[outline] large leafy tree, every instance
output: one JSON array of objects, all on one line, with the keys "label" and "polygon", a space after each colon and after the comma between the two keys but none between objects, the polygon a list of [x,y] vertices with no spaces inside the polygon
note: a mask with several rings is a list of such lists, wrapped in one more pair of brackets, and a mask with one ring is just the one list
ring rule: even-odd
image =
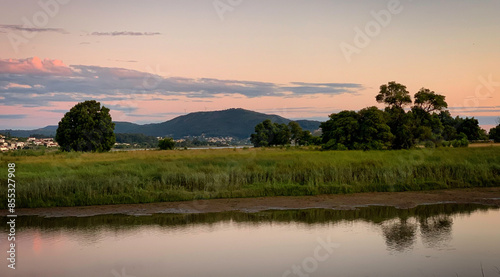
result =
[{"label": "large leafy tree", "polygon": [[391,132],[395,137],[392,144],[392,149],[406,149],[412,147],[415,142],[412,131],[413,129],[411,118],[404,110],[404,106],[410,105],[412,102],[411,98],[406,86],[392,81],[387,84],[381,85],[379,94],[375,97],[377,102],[386,104],[387,106],[385,110],[389,119],[387,123],[391,130]]},{"label": "large leafy tree", "polygon": [[366,108],[359,111],[358,113],[360,121],[358,141],[362,149],[386,149],[391,147],[394,136],[391,132],[390,128],[387,124],[388,119],[385,113],[377,108],[378,107],[373,106],[373,107]]},{"label": "large leafy tree", "polygon": [[414,105],[411,110],[410,119],[411,119],[414,140],[422,142],[425,141],[431,141],[435,144],[440,144],[443,137],[443,133],[446,129],[440,119],[440,116],[435,112],[442,111],[448,106],[445,100],[445,96],[437,94],[435,92],[425,88],[421,88],[415,95]]},{"label": "large leafy tree", "polygon": [[375,107],[369,107],[358,112],[352,111],[343,111],[339,113],[330,115],[330,119],[321,124],[322,132],[322,140],[325,144],[323,149],[361,149],[365,150],[372,149],[385,149],[389,148],[394,137],[390,131],[390,127],[386,124],[387,120],[384,112]]},{"label": "large leafy tree", "polygon": [[421,88],[414,96],[415,100],[415,106],[423,110],[428,113],[435,111],[440,111],[448,107],[448,105],[445,100],[445,96],[437,94],[435,92],[425,88]]},{"label": "large leafy tree", "polygon": [[481,138],[481,128],[480,128],[478,120],[473,117],[471,118],[466,117],[465,119],[459,118],[457,118],[458,123],[456,129],[456,130],[458,134],[463,133],[466,135],[468,140],[480,140]]},{"label": "large leafy tree", "polygon": [[381,85],[379,94],[376,97],[377,102],[386,104],[390,108],[396,107],[401,108],[412,103],[411,98],[407,89],[404,85],[392,81],[387,84]]},{"label": "large leafy tree", "polygon": [[391,133],[395,136],[391,148],[394,149],[408,149],[412,147],[415,143],[414,133],[413,131],[415,127],[413,117],[411,113],[406,113],[404,109],[399,107],[389,107],[385,109],[388,119],[387,125],[390,127]]},{"label": "large leafy tree", "polygon": [[322,135],[322,142],[326,144],[326,149],[341,149],[345,148],[350,149],[354,149],[355,140],[358,134],[359,128],[359,115],[354,111],[350,111],[346,110],[339,113],[331,114],[329,120],[325,122],[321,123]]},{"label": "large leafy tree", "polygon": [[250,140],[254,145],[256,147],[263,147],[270,146],[283,145],[290,144],[291,140],[291,132],[289,128],[286,124],[282,124],[274,123],[268,119],[260,123],[255,126],[255,133],[252,134]]},{"label": "large leafy tree", "polygon": [[114,124],[109,113],[110,110],[94,100],[82,102],[77,104],[68,112],[64,116],[59,123],[55,138],[63,151],[103,152],[108,151],[112,148],[115,143]]}]

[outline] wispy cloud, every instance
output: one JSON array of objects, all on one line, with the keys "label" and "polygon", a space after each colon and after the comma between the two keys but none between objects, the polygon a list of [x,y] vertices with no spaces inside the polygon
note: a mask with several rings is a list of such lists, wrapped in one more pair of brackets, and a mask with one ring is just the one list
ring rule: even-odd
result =
[{"label": "wispy cloud", "polygon": [[123,60],[113,59],[115,60],[111,59],[108,59],[108,61],[122,62],[129,63],[136,63],[139,61],[133,60]]},{"label": "wispy cloud", "polygon": [[[249,98],[255,98],[268,96],[289,97],[297,97],[314,94],[337,95],[346,93],[353,94],[364,88],[361,84],[341,83],[304,83],[296,82],[284,85],[275,83],[238,80],[225,80],[209,78],[201,78],[165,77],[130,69],[80,65],[65,66],[61,61],[47,59],[43,60],[36,58],[20,60],[14,59],[0,60],[0,91],[5,98],[3,102],[8,105],[43,106],[55,101],[79,101],[83,99],[110,97],[115,101],[135,99],[151,100],[151,98],[178,96],[184,96],[192,99],[210,101],[206,98],[219,98],[227,96],[241,96]],[[16,84],[14,88],[8,84]]]},{"label": "wispy cloud", "polygon": [[68,110],[58,109],[41,109],[40,111],[48,112],[57,113],[61,114],[62,113],[64,114],[68,112]]},{"label": "wispy cloud", "polygon": [[36,32],[52,32],[64,34],[68,34],[70,33],[61,28],[50,28],[30,27],[26,27],[22,25],[1,24],[0,24],[0,29],[15,31],[19,31]]},{"label": "wispy cloud", "polygon": [[141,32],[123,31],[116,31],[112,32],[93,32],[88,35],[95,36],[148,36],[161,35],[161,33],[157,32]]},{"label": "wispy cloud", "polygon": [[23,119],[27,117],[27,115],[23,114],[10,114],[6,115],[4,114],[0,114],[0,119]]},{"label": "wispy cloud", "polygon": [[448,109],[455,113],[483,113],[500,112],[500,106],[478,106],[476,107],[448,107]]},{"label": "wispy cloud", "polygon": [[126,105],[114,104],[107,104],[106,107],[112,110],[122,111],[123,112],[128,113],[132,113],[134,112],[139,108]]}]

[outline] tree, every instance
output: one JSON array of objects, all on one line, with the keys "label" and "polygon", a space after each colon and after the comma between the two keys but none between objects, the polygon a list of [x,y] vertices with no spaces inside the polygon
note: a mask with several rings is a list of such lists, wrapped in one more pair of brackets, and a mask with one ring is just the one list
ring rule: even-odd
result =
[{"label": "tree", "polygon": [[390,128],[387,124],[387,120],[386,116],[383,111],[379,110],[376,106],[363,109],[358,112],[360,123],[359,127],[358,142],[363,150],[370,149],[386,149],[391,147],[394,136],[391,132]]},{"label": "tree", "polygon": [[440,111],[443,109],[448,107],[448,105],[445,101],[445,96],[437,94],[435,92],[425,88],[421,88],[414,96],[415,100],[415,106],[423,110],[428,113],[435,111]]},{"label": "tree", "polygon": [[440,120],[439,114],[433,113],[428,112],[427,109],[415,105],[408,114],[410,118],[409,122],[412,128],[413,136],[415,142],[425,142],[431,144],[435,144],[440,145],[443,137],[444,126]]},{"label": "tree", "polygon": [[412,131],[414,128],[412,127],[411,116],[407,115],[403,107],[412,103],[409,93],[404,85],[392,81],[385,85],[380,86],[380,91],[376,98],[377,102],[387,104],[385,111],[389,115],[389,119],[387,123],[391,130],[391,132],[395,137],[392,144],[392,149],[407,149],[413,146],[415,142]]},{"label": "tree", "polygon": [[256,147],[263,147],[270,146],[283,145],[290,144],[291,138],[291,132],[288,126],[285,124],[272,123],[272,120],[267,119],[260,123],[255,126],[255,133],[251,135],[250,140],[254,145]]},{"label": "tree", "polygon": [[458,125],[456,128],[457,133],[464,133],[469,141],[472,140],[480,140],[481,138],[481,128],[480,128],[478,120],[473,117],[471,118],[466,117],[465,119],[459,118],[457,116]]},{"label": "tree", "polygon": [[291,143],[291,133],[287,125],[283,123],[281,124],[274,123],[275,127],[274,129],[275,131],[273,138],[273,139],[270,144],[273,145],[286,145]]},{"label": "tree", "polygon": [[494,140],[494,142],[500,142],[500,124],[495,127],[491,129],[490,128],[489,134],[489,138]]},{"label": "tree", "polygon": [[314,138],[310,131],[306,130],[305,129],[302,133],[300,140],[298,141],[298,145],[304,146],[302,145],[308,145],[315,144],[314,139],[315,141],[315,136]]},{"label": "tree", "polygon": [[301,140],[303,135],[303,131],[301,127],[297,122],[293,121],[290,121],[288,125],[289,128],[291,133],[291,141],[294,142],[295,145],[298,145]]},{"label": "tree", "polygon": [[390,131],[390,127],[386,124],[387,120],[384,112],[375,107],[369,107],[358,112],[352,111],[343,111],[337,114],[331,114],[329,120],[321,124],[322,132],[322,140],[324,144],[323,149],[343,150],[344,149],[360,149],[364,150],[375,149],[385,149],[389,148],[394,137]]},{"label": "tree", "polygon": [[354,149],[354,144],[358,133],[359,125],[359,118],[358,114],[354,111],[348,111],[346,110],[339,113],[330,115],[330,119],[328,121],[321,123],[322,135],[322,142],[326,145],[325,149],[331,149],[335,150],[341,148]]},{"label": "tree", "polygon": [[109,113],[110,110],[94,100],[82,102],[77,104],[68,112],[64,116],[59,123],[55,139],[58,143],[63,151],[69,151],[102,152],[109,151],[115,143],[114,124]]},{"label": "tree", "polygon": [[165,138],[161,140],[159,140],[158,145],[158,146],[160,149],[161,150],[173,150],[175,146],[175,141],[171,138]]},{"label": "tree", "polygon": [[412,113],[406,113],[403,108],[397,107],[388,108],[385,109],[388,119],[387,124],[390,128],[391,132],[394,136],[394,140],[392,142],[391,149],[408,149],[412,147],[415,143],[414,131],[415,127],[415,122]]},{"label": "tree", "polygon": [[446,111],[441,111],[438,115],[438,117],[443,126],[443,130],[442,135],[443,139],[447,141],[451,141],[457,138],[457,134],[456,127],[458,124],[457,120],[460,119],[457,117],[456,119],[452,117],[449,111],[445,110]]},{"label": "tree", "polygon": [[392,81],[385,85],[380,86],[380,91],[376,98],[377,102],[381,103],[385,103],[389,108],[396,107],[401,109],[406,105],[408,105],[412,103],[409,93],[404,85]]},{"label": "tree", "polygon": [[255,147],[265,147],[270,145],[272,139],[273,133],[273,125],[271,121],[272,120],[267,119],[262,122],[256,125],[254,129],[255,133],[251,135],[250,141],[254,144]]}]

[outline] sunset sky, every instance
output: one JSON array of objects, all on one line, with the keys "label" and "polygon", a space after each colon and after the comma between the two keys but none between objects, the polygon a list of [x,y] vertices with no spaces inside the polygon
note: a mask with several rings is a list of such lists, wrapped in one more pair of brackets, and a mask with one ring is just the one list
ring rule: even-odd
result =
[{"label": "sunset sky", "polygon": [[441,1],[413,0],[364,0],[354,1],[324,0],[204,0],[118,1],[68,0],[10,1],[0,0],[0,129],[28,129],[56,125],[64,114],[78,102],[94,99],[111,109],[112,120],[139,123],[162,122],[190,112],[241,108],[280,115],[292,119],[300,118],[325,120],[329,114],[345,109],[356,110],[369,106],[384,107],[374,101],[380,85],[393,81],[406,85],[413,96],[422,86],[444,95],[453,115],[477,117],[485,129],[495,125],[500,112],[500,0],[445,0]]}]

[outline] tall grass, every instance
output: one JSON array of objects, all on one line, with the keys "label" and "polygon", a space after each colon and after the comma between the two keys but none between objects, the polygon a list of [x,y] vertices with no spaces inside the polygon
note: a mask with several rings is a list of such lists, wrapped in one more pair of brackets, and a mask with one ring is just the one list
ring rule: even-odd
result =
[{"label": "tall grass", "polygon": [[[295,195],[307,195],[385,191],[396,191],[495,186],[500,185],[500,148],[496,147],[479,148],[384,151],[311,151],[304,149],[247,149],[152,151],[142,151],[99,153],[49,153],[39,156],[18,156],[0,155],[0,165],[5,171],[0,176],[1,183],[7,183],[7,163],[16,162],[16,203],[18,207],[72,206],[127,203],[142,203],[217,198]],[[6,208],[7,189],[0,190],[0,207]]]}]

